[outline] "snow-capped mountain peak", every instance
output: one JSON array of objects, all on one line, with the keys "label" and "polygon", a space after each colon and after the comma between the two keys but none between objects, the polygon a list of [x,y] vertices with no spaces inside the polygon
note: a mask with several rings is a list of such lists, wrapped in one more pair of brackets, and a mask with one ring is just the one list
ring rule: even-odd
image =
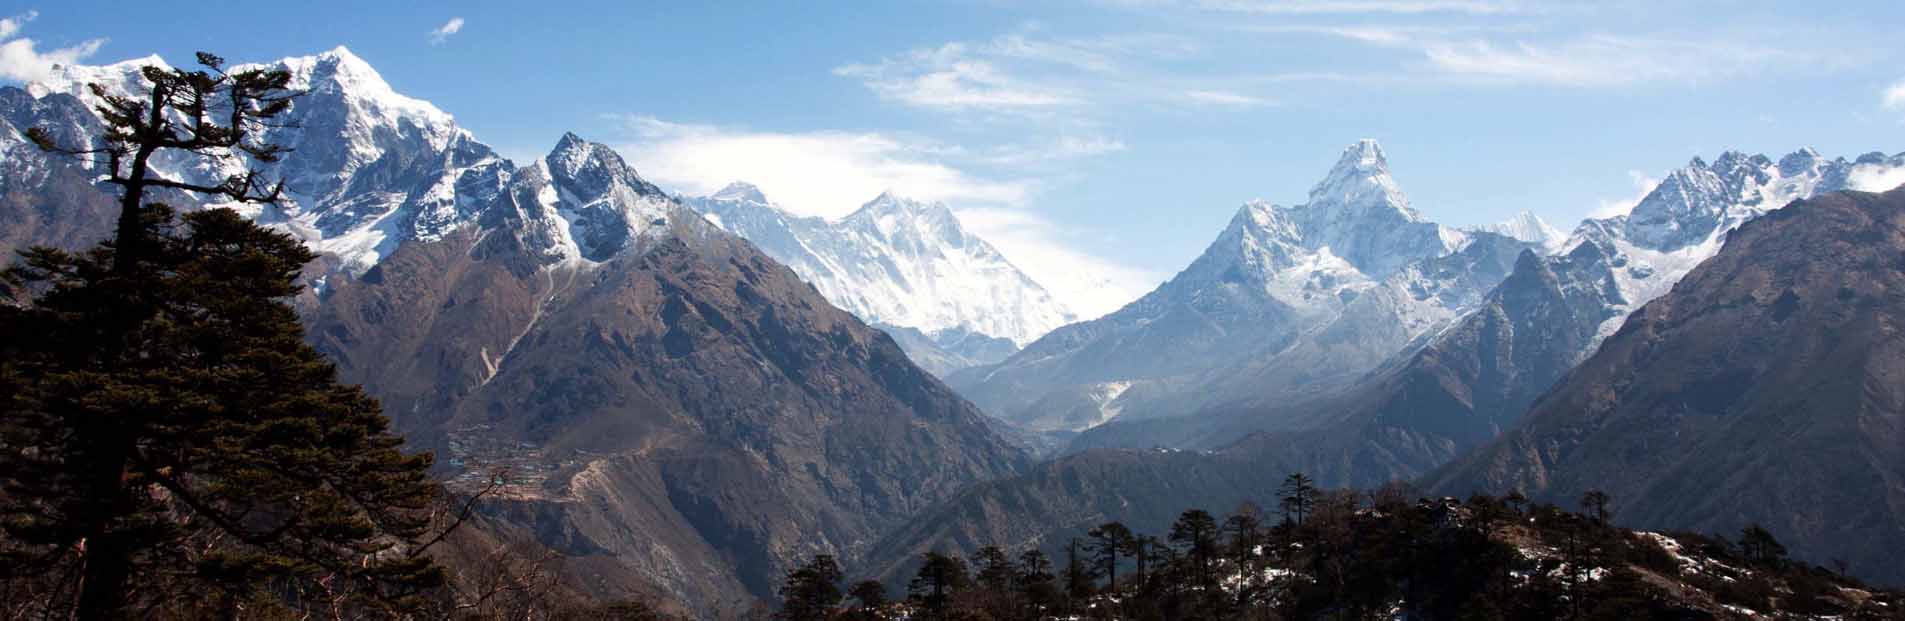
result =
[{"label": "snow-capped mountain peak", "polygon": [[745,238],[801,275],[833,303],[871,323],[917,329],[927,337],[971,333],[1007,339],[1020,346],[1074,319],[1074,315],[988,243],[964,229],[953,212],[941,202],[921,202],[887,191],[837,221],[795,216],[779,209],[753,185],[736,182],[710,196],[683,198],[686,204],[723,228]]},{"label": "snow-capped mountain peak", "polygon": [[764,194],[758,187],[743,181],[734,181],[708,197],[713,200],[728,201],[743,201],[765,205],[769,204]]},{"label": "snow-capped mountain peak", "polygon": [[243,65],[232,68],[238,70],[254,68],[281,69],[291,73],[291,89],[319,93],[334,89],[365,105],[366,111],[380,116],[385,120],[393,122],[403,118],[422,120],[433,126],[444,126],[453,123],[452,117],[429,102],[400,94],[367,62],[342,46],[316,55],[285,58],[271,64]]},{"label": "snow-capped mountain peak", "polygon": [[[295,235],[320,252],[337,256],[344,271],[366,271],[404,239],[434,239],[470,221],[478,209],[507,185],[510,165],[455,124],[453,118],[429,103],[397,93],[373,67],[342,46],[316,55],[286,58],[269,63],[233,65],[229,71],[263,68],[290,72],[289,88],[302,93],[281,117],[257,138],[293,149],[278,162],[249,162],[237,158],[213,159],[167,154],[151,163],[165,177],[214,184],[247,168],[258,168],[285,182],[286,198],[275,206],[231,205],[244,213]],[[140,72],[143,67],[170,68],[161,58],[154,56],[106,65],[61,67],[52,78],[26,86],[35,98],[66,92],[92,105],[97,99],[86,85],[96,83],[110,94],[140,98],[148,87]]]},{"label": "snow-capped mountain peak", "polygon": [[1780,174],[1785,177],[1791,177],[1813,171],[1826,162],[1819,152],[1810,147],[1806,147],[1780,158],[1777,164]]},{"label": "snow-capped mountain peak", "polygon": [[909,235],[933,239],[946,243],[961,246],[967,244],[969,236],[946,205],[938,202],[928,203],[899,196],[889,191],[883,193],[840,221],[841,224],[891,239]]},{"label": "snow-capped mountain peak", "polygon": [[170,67],[160,56],[156,54],[105,65],[64,65],[56,67],[46,79],[25,84],[27,92],[37,98],[56,93],[66,93],[78,97],[90,107],[100,102],[88,89],[88,84],[97,83],[111,93],[126,93],[137,92],[144,84],[141,74],[142,67],[150,66],[169,71]]},{"label": "snow-capped mountain peak", "polygon": [[1391,176],[1385,154],[1374,139],[1363,139],[1345,148],[1334,167],[1309,193],[1309,205],[1314,208],[1340,208],[1358,212],[1378,209],[1398,211],[1408,221],[1420,221],[1420,216],[1410,207],[1407,199]]},{"label": "snow-capped mountain peak", "polygon": [[563,191],[570,192],[579,202],[588,203],[604,200],[610,193],[625,190],[636,195],[663,195],[659,189],[644,180],[612,149],[606,145],[585,140],[571,132],[565,133],[545,159],[555,180]]},{"label": "snow-capped mountain peak", "polygon": [[1497,223],[1473,227],[1471,231],[1494,233],[1518,240],[1535,244],[1542,248],[1552,250],[1567,239],[1567,234],[1549,224],[1531,211],[1525,210],[1508,219]]},{"label": "snow-capped mountain peak", "polygon": [[652,231],[662,230],[672,217],[675,204],[666,194],[644,180],[616,153],[606,145],[585,140],[572,133],[566,133],[542,162],[558,200],[554,208],[565,229],[563,238],[575,247],[561,249],[561,255],[600,262],[612,257]]},{"label": "snow-capped mountain peak", "polygon": [[1766,156],[1727,150],[1710,164],[1696,156],[1687,166],[1673,171],[1632,210],[1623,226],[1625,237],[1643,247],[1664,251],[1703,244],[1718,232],[1728,231],[1746,221],[1798,199],[1808,198],[1819,193],[1850,187],[1849,177],[1862,166],[1874,171],[1892,167],[1885,161],[1850,163],[1843,159],[1827,160],[1808,147],[1781,157],[1777,162]]},{"label": "snow-capped mountain peak", "polygon": [[1451,253],[1467,242],[1464,233],[1429,222],[1416,213],[1390,173],[1386,156],[1375,140],[1363,139],[1347,147],[1325,177],[1311,189],[1308,203],[1294,208],[1280,209],[1300,234],[1300,245],[1312,251],[1327,249],[1372,278],[1383,278],[1412,261]]}]

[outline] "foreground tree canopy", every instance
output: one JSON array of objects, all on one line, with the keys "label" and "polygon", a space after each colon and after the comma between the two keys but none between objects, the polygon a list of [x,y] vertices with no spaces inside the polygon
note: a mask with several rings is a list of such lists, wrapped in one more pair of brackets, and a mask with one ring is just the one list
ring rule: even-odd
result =
[{"label": "foreground tree canopy", "polygon": [[284,300],[298,292],[297,274],[315,256],[292,238],[260,228],[227,208],[185,214],[148,199],[159,188],[241,202],[272,201],[280,194],[253,169],[209,186],[160,177],[149,164],[161,154],[227,163],[273,162],[284,149],[257,141],[258,129],[292,104],[288,73],[256,70],[227,73],[216,56],[199,54],[200,71],[145,69],[146,98],[119,97],[94,86],[108,130],[92,145],[56,145],[43,130],[26,132],[42,148],[95,159],[93,168],[124,192],[114,240],[83,253],[34,248],[6,276],[16,300],[0,309],[0,568],[9,615],[91,619],[157,616],[256,616],[270,609],[326,610],[381,615],[417,610],[446,578],[426,554],[438,487],[427,477],[429,455],[404,455],[377,403],[356,387],[336,383],[333,365],[303,342],[301,325]]},{"label": "foreground tree canopy", "polygon": [[[1512,498],[1414,499],[1405,486],[1393,485],[1363,493],[1320,489],[1295,476],[1280,494],[1283,520],[1263,528],[1257,507],[1247,503],[1223,521],[1201,509],[1184,510],[1161,541],[1113,521],[1090,529],[1087,543],[1074,540],[1064,548],[1082,570],[1070,573],[1065,589],[1055,588],[1051,562],[1035,547],[1015,557],[997,546],[978,549],[969,560],[936,551],[922,555],[903,602],[887,602],[885,587],[877,582],[856,583],[854,604],[789,599],[782,618],[907,619],[1714,619],[1755,617],[1896,619],[1905,614],[1905,594],[1867,587],[1847,576],[1785,560],[1772,536],[1752,526],[1737,541],[1688,533],[1638,533],[1607,524],[1606,493],[1584,498],[1585,515]],[[811,564],[788,574],[788,591],[813,592]],[[818,557],[817,562],[836,574],[832,557]]]}]

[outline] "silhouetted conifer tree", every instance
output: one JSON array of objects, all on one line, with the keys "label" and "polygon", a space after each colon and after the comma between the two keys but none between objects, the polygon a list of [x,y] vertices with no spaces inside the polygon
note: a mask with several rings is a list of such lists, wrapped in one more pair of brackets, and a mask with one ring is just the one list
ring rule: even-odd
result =
[{"label": "silhouetted conifer tree", "polygon": [[275,161],[286,149],[259,141],[259,129],[291,106],[285,71],[224,71],[222,58],[199,53],[200,70],[146,68],[143,97],[117,96],[93,85],[107,132],[93,145],[60,145],[38,127],[25,132],[42,149],[101,159],[104,181],[122,188],[121,211],[114,241],[82,254],[36,247],[7,275],[15,292],[35,292],[26,306],[0,313],[0,508],[9,557],[0,561],[15,576],[34,571],[69,587],[49,595],[47,614],[85,619],[123,618],[132,614],[190,616],[264,615],[273,607],[415,610],[445,578],[423,553],[442,536],[424,541],[438,487],[425,475],[430,455],[405,456],[375,401],[354,386],[337,384],[333,365],[304,343],[296,315],[283,301],[299,291],[295,276],[314,256],[294,239],[260,228],[226,208],[175,216],[171,207],[146,201],[153,188],[213,195],[227,202],[270,202],[280,195],[282,184],[267,187],[255,169],[207,186],[158,177],[149,164],[160,153],[246,163]]},{"label": "silhouetted conifer tree", "polygon": [[773,618],[785,621],[827,621],[833,614],[844,597],[839,584],[844,575],[832,555],[818,555],[809,561],[789,571],[779,591],[783,604]]},{"label": "silhouetted conifer tree", "polygon": [[1117,522],[1109,522],[1094,528],[1087,533],[1090,540],[1088,547],[1092,557],[1093,574],[1107,578],[1106,590],[1114,592],[1117,588],[1117,569],[1119,561],[1134,544],[1133,534],[1124,524]]},{"label": "silhouetted conifer tree", "polygon": [[1287,477],[1281,487],[1279,495],[1280,507],[1286,519],[1296,524],[1301,525],[1314,506],[1317,493],[1313,480],[1299,471]]},{"label": "silhouetted conifer tree", "polygon": [[968,586],[970,580],[966,563],[958,557],[928,551],[922,558],[922,566],[908,585],[909,597],[935,618],[941,618],[949,610],[953,595]]}]

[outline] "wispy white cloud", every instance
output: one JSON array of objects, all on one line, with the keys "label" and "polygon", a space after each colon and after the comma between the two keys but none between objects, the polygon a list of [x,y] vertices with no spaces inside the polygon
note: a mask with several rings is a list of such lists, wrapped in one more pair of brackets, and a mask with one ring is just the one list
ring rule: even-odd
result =
[{"label": "wispy white cloud", "polygon": [[0,18],[0,39],[5,39],[10,38],[19,32],[25,22],[37,18],[37,11],[30,11],[24,14],[5,18]]},{"label": "wispy white cloud", "polygon": [[1905,110],[1905,80],[1901,80],[1885,89],[1881,95],[1881,99],[1884,106],[1889,109],[1896,110]]},{"label": "wispy white cloud", "polygon": [[1660,180],[1650,176],[1641,170],[1629,170],[1628,174],[1634,194],[1628,197],[1615,199],[1602,199],[1588,217],[1598,219],[1609,218],[1628,214],[1659,185]]},{"label": "wispy white cloud", "polygon": [[620,115],[613,117],[633,133],[636,140],[617,146],[643,176],[677,193],[708,194],[737,179],[753,183],[792,212],[831,218],[844,216],[883,191],[891,190],[912,198],[956,204],[1004,206],[1023,204],[1034,187],[1032,181],[981,176],[940,161],[952,149],[925,141],[872,132],[774,132],[668,122],[650,117]]},{"label": "wispy white cloud", "polygon": [[1242,31],[1271,34],[1297,34],[1333,37],[1381,48],[1406,50],[1418,56],[1410,80],[1486,82],[1554,85],[1572,87],[1600,87],[1665,82],[1694,83],[1736,78],[1780,66],[1830,66],[1840,61],[1810,53],[1775,46],[1768,37],[1744,33],[1688,35],[1682,33],[1647,35],[1617,35],[1595,32],[1567,34],[1540,33],[1524,22],[1494,22],[1456,26],[1408,24],[1250,24],[1236,27]]},{"label": "wispy white cloud", "polygon": [[431,45],[439,45],[447,41],[449,37],[460,32],[465,24],[464,18],[460,17],[453,17],[444,24],[428,33],[429,41]]},{"label": "wispy white cloud", "polygon": [[1282,15],[1373,14],[1417,15],[1436,14],[1494,15],[1526,12],[1527,8],[1520,3],[1495,0],[1121,0],[1113,0],[1117,4],[1136,5],[1184,5],[1211,10]]},{"label": "wispy white cloud", "polygon": [[1000,111],[1046,108],[1077,103],[1077,98],[1057,86],[1027,82],[1006,74],[989,60],[975,57],[966,44],[949,43],[937,48],[916,50],[875,63],[843,65],[832,70],[835,75],[857,79],[882,97],[911,105],[931,108]]},{"label": "wispy white cloud", "polygon": [[1124,151],[1128,148],[1122,141],[1104,137],[1084,137],[1067,135],[1045,144],[1029,145],[1006,145],[994,148],[990,153],[976,158],[979,163],[997,165],[1018,165],[1031,163],[1070,160]]},{"label": "wispy white cloud", "polygon": [[644,115],[611,115],[634,136],[616,148],[641,175],[674,193],[709,194],[736,180],[747,181],[759,187],[772,200],[792,213],[829,218],[843,217],[882,192],[889,190],[910,198],[948,203],[965,226],[1001,250],[1013,263],[1081,314],[1097,316],[1115,309],[1153,287],[1163,277],[1076,247],[1071,241],[1071,231],[1035,214],[1027,207],[1036,185],[1030,180],[984,175],[960,164],[1014,164],[1091,156],[1125,149],[1124,143],[1104,138],[1067,138],[1036,146],[1018,146],[974,151],[929,141],[870,132],[773,132],[669,122]]},{"label": "wispy white cloud", "polygon": [[94,54],[108,41],[104,38],[91,39],[72,46],[41,51],[35,40],[18,36],[27,23],[39,17],[37,11],[29,11],[22,14],[0,19],[0,78],[27,82],[47,79],[51,76],[54,67],[73,64]]},{"label": "wispy white cloud", "polygon": [[1194,103],[1235,107],[1252,107],[1272,105],[1273,101],[1263,98],[1222,90],[1192,90],[1185,93],[1185,97]]},{"label": "wispy white cloud", "polygon": [[1167,276],[1162,273],[1130,266],[1091,252],[1078,249],[1071,239],[1075,232],[1024,209],[1000,208],[965,208],[955,212],[963,226],[996,247],[1016,266],[1079,314],[1081,320],[1094,319],[1116,310],[1152,289]]},{"label": "wispy white cloud", "polygon": [[1426,43],[1422,50],[1430,66],[1447,74],[1497,80],[1591,87],[1665,81],[1702,82],[1746,74],[1772,63],[1793,59],[1793,54],[1767,47],[1715,41],[1680,40],[1595,34],[1557,43],[1514,42],[1505,44],[1482,40]]},{"label": "wispy white cloud", "polygon": [[883,98],[917,107],[949,111],[1050,119],[1058,109],[1070,113],[1094,105],[1141,100],[1163,101],[1182,98],[1181,77],[1157,73],[1151,64],[1189,59],[1203,52],[1203,44],[1191,38],[1169,34],[1144,33],[1067,37],[1045,35],[1041,26],[1033,22],[1007,34],[980,41],[955,41],[911,50],[873,62],[845,64],[832,70],[835,75],[855,79]]}]

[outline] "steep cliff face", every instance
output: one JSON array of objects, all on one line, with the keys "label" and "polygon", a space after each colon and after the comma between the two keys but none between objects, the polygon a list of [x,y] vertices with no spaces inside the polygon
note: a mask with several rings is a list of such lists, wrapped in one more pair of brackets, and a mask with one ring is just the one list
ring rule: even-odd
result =
[{"label": "steep cliff face", "polygon": [[1431,488],[1442,493],[1519,489],[1534,497],[1568,503],[1592,487],[1613,496],[1618,520],[1642,526],[1734,533],[1747,522],[1761,522],[1802,556],[1816,560],[1843,558],[1865,575],[1894,582],[1904,577],[1891,553],[1905,544],[1905,383],[1905,342],[1897,330],[1905,315],[1905,191],[1836,193],[1793,204],[1739,227],[1716,256],[1691,272],[1672,291],[1641,308],[1589,358],[1537,402],[1519,427],[1430,477]]}]

